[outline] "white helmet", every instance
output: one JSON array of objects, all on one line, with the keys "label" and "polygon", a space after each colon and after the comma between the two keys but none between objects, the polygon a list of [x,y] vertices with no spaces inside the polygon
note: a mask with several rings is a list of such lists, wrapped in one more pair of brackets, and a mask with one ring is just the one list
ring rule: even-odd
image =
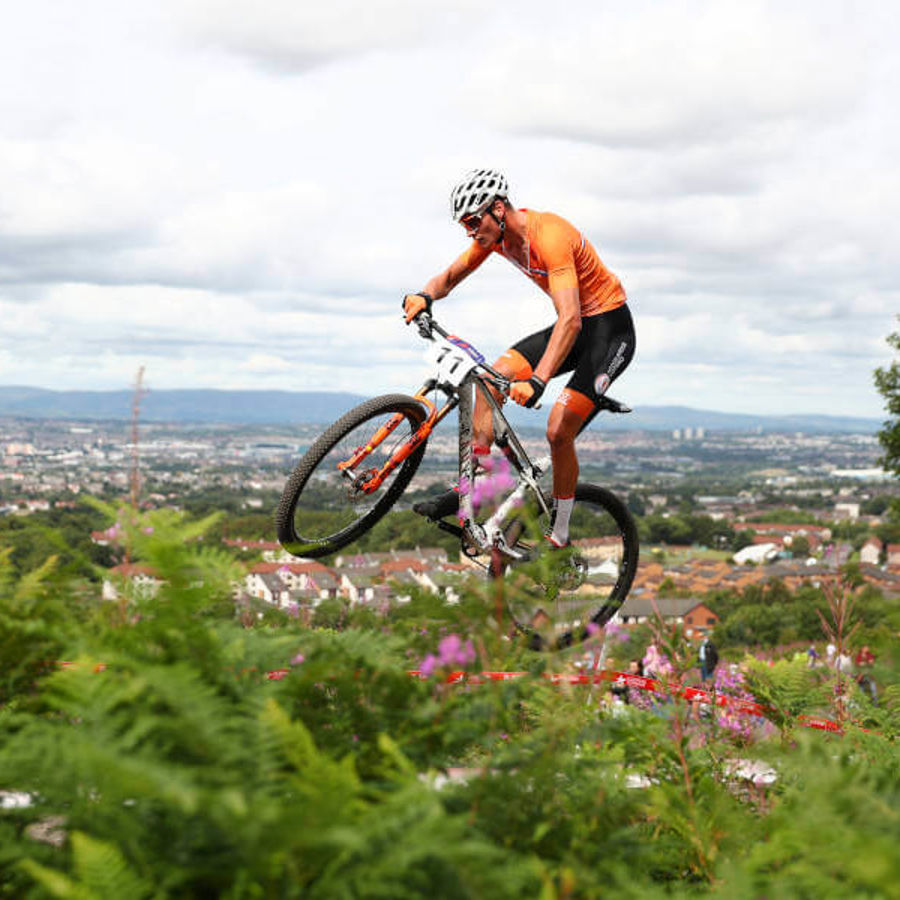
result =
[{"label": "white helmet", "polygon": [[457,222],[465,216],[481,211],[497,197],[507,200],[509,189],[507,180],[500,172],[490,169],[477,169],[468,173],[465,177],[451,192],[451,218]]}]

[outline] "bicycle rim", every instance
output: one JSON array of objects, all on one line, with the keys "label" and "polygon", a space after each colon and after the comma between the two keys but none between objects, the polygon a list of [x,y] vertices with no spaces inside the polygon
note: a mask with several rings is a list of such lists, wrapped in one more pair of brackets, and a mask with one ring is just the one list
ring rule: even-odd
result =
[{"label": "bicycle rim", "polygon": [[625,505],[612,493],[595,485],[579,484],[576,489],[575,504],[570,521],[570,546],[557,551],[543,536],[549,522],[534,509],[526,509],[507,529],[508,536],[517,536],[516,549],[528,551],[528,560],[507,570],[505,577],[504,594],[507,608],[517,631],[525,636],[533,649],[563,649],[598,633],[622,605],[632,584],[638,561],[639,543],[635,524]]},{"label": "bicycle rim", "polygon": [[[289,478],[276,514],[276,524],[279,540],[286,549],[294,555],[315,558],[330,554],[352,542],[375,524],[390,508],[406,487],[417,469],[426,448],[423,442],[374,491],[367,493],[364,487],[371,477],[388,462],[394,452],[411,438],[426,416],[422,406],[411,398],[393,394],[364,404],[342,417],[315,442]],[[396,418],[398,423],[388,436],[353,467],[345,466],[360,450],[368,446],[377,432]]]}]

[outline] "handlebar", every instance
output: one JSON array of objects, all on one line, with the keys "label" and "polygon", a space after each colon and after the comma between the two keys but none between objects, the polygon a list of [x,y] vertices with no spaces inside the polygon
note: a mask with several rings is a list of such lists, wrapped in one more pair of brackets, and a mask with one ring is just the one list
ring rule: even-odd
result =
[{"label": "handlebar", "polygon": [[[446,339],[453,337],[439,325],[428,311],[423,309],[408,324],[415,323],[421,337],[427,340],[434,340],[434,332]],[[476,363],[483,373],[481,377],[504,395],[508,396],[512,380],[483,361]],[[612,398],[607,395],[602,395],[598,402],[598,409],[620,414],[629,413],[633,410],[626,404]],[[540,409],[542,404],[538,403],[532,408]]]},{"label": "handlebar", "polygon": [[[415,324],[421,337],[427,340],[434,340],[434,334],[436,333],[445,339],[450,339],[452,335],[439,325],[428,311],[422,310],[413,318],[409,324]],[[505,396],[508,396],[512,380],[494,368],[486,362],[478,362],[478,366],[483,372],[482,377]]]}]

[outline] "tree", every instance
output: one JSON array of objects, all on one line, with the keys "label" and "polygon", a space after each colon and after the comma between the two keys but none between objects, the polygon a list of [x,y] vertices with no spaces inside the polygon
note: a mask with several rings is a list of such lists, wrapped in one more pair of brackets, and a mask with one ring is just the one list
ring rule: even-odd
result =
[{"label": "tree", "polygon": [[646,504],[642,496],[635,492],[628,492],[626,504],[629,510],[634,515],[640,517],[644,516],[646,513]]},{"label": "tree", "polygon": [[[885,401],[887,412],[892,418],[888,419],[878,434],[879,440],[884,450],[884,455],[880,461],[884,468],[900,477],[900,357],[889,366],[877,368],[874,373],[875,384]],[[887,343],[900,354],[900,330],[888,336]]]}]

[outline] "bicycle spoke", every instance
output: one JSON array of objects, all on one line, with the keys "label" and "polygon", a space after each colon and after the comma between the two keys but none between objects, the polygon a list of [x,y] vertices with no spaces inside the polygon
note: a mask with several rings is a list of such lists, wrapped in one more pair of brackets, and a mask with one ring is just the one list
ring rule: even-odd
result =
[{"label": "bicycle spoke", "polygon": [[585,639],[609,620],[624,600],[633,578],[637,560],[637,538],[633,523],[622,505],[608,492],[591,485],[579,485],[570,525],[570,547],[554,549],[542,535],[547,523],[539,516],[517,520],[514,527],[525,530],[516,547],[530,550],[530,560],[511,569],[504,587],[507,607],[519,630],[528,635],[533,646],[544,648],[561,648]]},{"label": "bicycle spoke", "polygon": [[279,539],[290,552],[302,556],[324,556],[349,543],[373,525],[390,507],[411,479],[424,453],[424,443],[381,480],[383,467],[417,430],[424,417],[424,411],[413,399],[396,395],[371,401],[353,410],[332,426],[307,453],[289,480],[276,516]]}]

